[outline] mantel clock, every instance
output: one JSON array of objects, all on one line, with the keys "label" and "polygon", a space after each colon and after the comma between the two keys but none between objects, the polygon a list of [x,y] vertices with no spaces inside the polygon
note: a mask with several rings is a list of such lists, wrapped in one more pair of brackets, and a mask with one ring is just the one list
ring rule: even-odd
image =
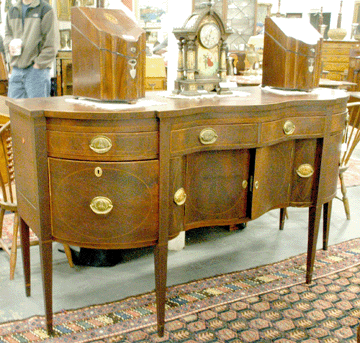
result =
[{"label": "mantel clock", "polygon": [[225,41],[228,36],[232,33],[232,29],[226,28],[220,16],[212,7],[210,1],[205,8],[195,10],[187,19],[182,28],[175,28],[173,32],[178,41],[179,51],[177,78],[175,82],[175,93],[186,95],[197,95],[204,91],[210,92],[215,91],[222,93],[226,90],[221,90],[219,85],[221,81],[226,81],[226,57],[227,47]]}]

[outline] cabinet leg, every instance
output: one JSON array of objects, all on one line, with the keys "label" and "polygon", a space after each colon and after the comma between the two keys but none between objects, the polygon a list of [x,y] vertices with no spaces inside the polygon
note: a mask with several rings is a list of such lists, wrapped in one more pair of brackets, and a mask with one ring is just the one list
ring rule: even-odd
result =
[{"label": "cabinet leg", "polygon": [[43,242],[40,240],[39,244],[41,264],[44,295],[46,328],[48,335],[53,335],[53,322],[52,299],[52,241]]},{"label": "cabinet leg", "polygon": [[307,262],[306,279],[306,283],[311,283],[314,264],[315,260],[317,240],[318,236],[319,227],[322,205],[317,206],[313,206],[309,208],[309,212],[308,235],[308,243]]},{"label": "cabinet leg", "polygon": [[284,229],[285,217],[287,217],[287,208],[281,208],[280,211],[280,216],[279,229],[282,230]]},{"label": "cabinet leg", "polygon": [[22,250],[23,269],[24,273],[25,289],[26,296],[29,297],[31,293],[31,287],[30,266],[30,244],[29,227],[21,217],[20,219],[20,239]]},{"label": "cabinet leg", "polygon": [[164,335],[165,325],[165,314],[166,292],[167,266],[167,259],[168,249],[167,244],[162,246],[158,245],[155,248],[155,255],[154,253],[155,261],[155,270],[156,292],[157,316],[158,335],[161,337]]},{"label": "cabinet leg", "polygon": [[323,206],[323,250],[327,250],[328,246],[328,241],[330,228],[330,224],[332,205],[332,201],[328,202],[330,203],[325,203]]}]

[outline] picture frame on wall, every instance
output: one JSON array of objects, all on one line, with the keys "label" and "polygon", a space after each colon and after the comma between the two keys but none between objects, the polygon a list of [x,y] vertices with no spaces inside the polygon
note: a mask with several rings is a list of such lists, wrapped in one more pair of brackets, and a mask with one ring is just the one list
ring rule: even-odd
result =
[{"label": "picture frame on wall", "polygon": [[61,20],[69,21],[71,17],[71,10],[72,0],[57,0],[57,9],[58,19]]},{"label": "picture frame on wall", "polygon": [[[59,20],[70,21],[71,19],[71,7],[75,6],[84,7],[93,7],[96,5],[95,0],[57,0],[57,10],[58,18]],[[49,0],[50,2],[53,0]]]}]

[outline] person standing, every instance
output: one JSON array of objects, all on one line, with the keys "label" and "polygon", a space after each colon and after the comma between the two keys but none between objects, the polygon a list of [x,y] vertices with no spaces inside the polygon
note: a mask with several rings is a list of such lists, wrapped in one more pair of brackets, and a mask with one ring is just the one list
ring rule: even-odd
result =
[{"label": "person standing", "polygon": [[45,0],[17,0],[16,4],[9,9],[6,19],[4,44],[5,50],[9,57],[9,61],[11,72],[8,89],[8,97],[13,98],[25,98],[46,97],[50,97],[51,83],[50,68],[52,67],[59,47],[59,33],[55,11]]}]

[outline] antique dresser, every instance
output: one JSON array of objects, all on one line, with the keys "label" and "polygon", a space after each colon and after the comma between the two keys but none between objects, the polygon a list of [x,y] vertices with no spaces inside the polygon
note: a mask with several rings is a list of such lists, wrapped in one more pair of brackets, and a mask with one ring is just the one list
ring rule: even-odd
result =
[{"label": "antique dresser", "polygon": [[114,249],[155,246],[155,271],[157,302],[158,330],[161,336],[164,332],[168,240],[184,230],[215,225],[234,225],[252,220],[272,209],[292,206],[309,207],[306,283],[311,283],[321,212],[324,207],[324,248],[326,248],[329,230],[331,203],[337,190],[338,162],[346,114],[347,94],[341,90],[319,89],[308,94],[285,96],[267,92],[258,87],[242,87],[243,96],[217,96],[206,99],[172,99],[150,94],[144,100],[152,102],[149,106],[109,110],[82,103],[69,96],[39,99],[6,100],[10,109],[17,187],[18,208],[21,224],[26,292],[30,296],[29,225],[38,236],[41,253],[47,331],[52,333],[52,242],[56,241],[72,245],[91,248]]},{"label": "antique dresser", "polygon": [[[347,79],[347,75],[349,68],[350,50],[358,45],[358,41],[338,41],[327,40],[323,41],[322,54],[322,69],[328,72],[327,77],[329,79],[339,81]],[[352,81],[350,78],[348,81]]]}]

